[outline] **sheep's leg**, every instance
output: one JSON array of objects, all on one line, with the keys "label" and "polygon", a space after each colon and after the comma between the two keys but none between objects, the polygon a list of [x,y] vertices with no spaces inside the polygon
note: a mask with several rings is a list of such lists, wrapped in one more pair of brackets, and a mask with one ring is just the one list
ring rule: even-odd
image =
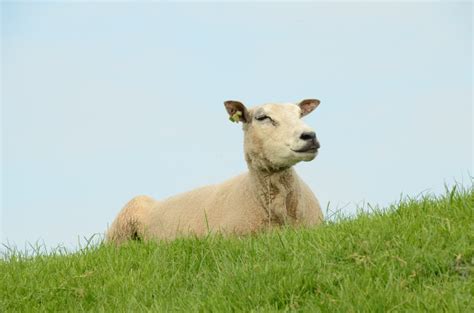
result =
[{"label": "sheep's leg", "polygon": [[137,196],[128,202],[120,212],[112,224],[106,235],[106,241],[118,244],[128,240],[137,240],[144,239],[146,220],[150,210],[156,202],[153,198],[146,196]]}]

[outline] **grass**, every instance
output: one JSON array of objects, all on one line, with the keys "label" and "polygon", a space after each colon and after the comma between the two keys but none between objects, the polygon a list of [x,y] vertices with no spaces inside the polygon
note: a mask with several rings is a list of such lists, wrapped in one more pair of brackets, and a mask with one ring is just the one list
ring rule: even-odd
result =
[{"label": "grass", "polygon": [[56,252],[28,257],[12,250],[0,263],[0,312],[35,311],[84,311],[105,312],[144,311],[167,312],[225,312],[234,311],[257,312],[291,311],[308,312],[404,312],[417,311],[474,312],[474,188],[459,190],[454,189],[441,196],[424,196],[419,200],[407,199],[389,208],[368,213],[360,213],[356,218],[348,219],[341,218],[314,229],[284,229],[243,238],[223,238],[215,235],[204,239],[182,239],[169,243],[146,243],[132,242],[118,249],[104,244],[83,249],[75,253]]}]

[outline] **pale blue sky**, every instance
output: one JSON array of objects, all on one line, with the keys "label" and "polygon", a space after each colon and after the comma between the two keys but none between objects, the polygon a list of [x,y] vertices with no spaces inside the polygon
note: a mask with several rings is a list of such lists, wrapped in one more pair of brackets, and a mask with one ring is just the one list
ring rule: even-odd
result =
[{"label": "pale blue sky", "polygon": [[322,105],[305,120],[316,130],[322,146],[320,154],[313,162],[297,165],[297,171],[315,192],[323,205],[350,213],[364,201],[383,206],[398,200],[401,194],[414,196],[423,191],[441,192],[445,182],[466,179],[472,171],[472,3],[318,3],[299,4],[171,4],[167,3],[39,4],[2,3],[2,242],[8,241],[22,247],[26,241],[43,240],[47,246],[74,245],[78,237],[104,231],[126,201],[139,193],[161,198],[202,185],[220,182],[247,169],[242,154],[242,134],[239,126],[228,121],[222,101],[229,99],[240,99],[249,106],[272,101],[295,102],[305,98],[319,98]]}]

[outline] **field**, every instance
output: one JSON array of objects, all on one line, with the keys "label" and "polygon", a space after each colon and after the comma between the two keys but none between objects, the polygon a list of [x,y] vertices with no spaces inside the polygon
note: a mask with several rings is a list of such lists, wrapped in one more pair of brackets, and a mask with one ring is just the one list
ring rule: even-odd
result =
[{"label": "field", "polygon": [[291,311],[306,312],[474,312],[474,189],[457,187],[440,196],[426,195],[413,199],[405,199],[388,208],[362,212],[352,218],[336,218],[320,227],[312,229],[282,229],[253,236],[237,238],[208,237],[204,239],[182,239],[169,243],[148,243],[132,242],[120,248],[101,244],[87,247],[73,253],[56,252],[26,256],[17,251],[9,251],[0,262],[0,312],[49,311],[140,312],[144,311],[167,312],[228,312],[233,311],[256,312]]}]

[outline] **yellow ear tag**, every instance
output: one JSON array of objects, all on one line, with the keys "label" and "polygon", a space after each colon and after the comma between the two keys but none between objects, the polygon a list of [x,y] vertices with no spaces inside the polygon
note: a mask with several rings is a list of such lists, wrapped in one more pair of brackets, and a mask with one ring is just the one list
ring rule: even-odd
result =
[{"label": "yellow ear tag", "polygon": [[238,111],[230,117],[229,118],[230,121],[238,123],[239,122],[242,115],[242,112],[240,111]]}]

